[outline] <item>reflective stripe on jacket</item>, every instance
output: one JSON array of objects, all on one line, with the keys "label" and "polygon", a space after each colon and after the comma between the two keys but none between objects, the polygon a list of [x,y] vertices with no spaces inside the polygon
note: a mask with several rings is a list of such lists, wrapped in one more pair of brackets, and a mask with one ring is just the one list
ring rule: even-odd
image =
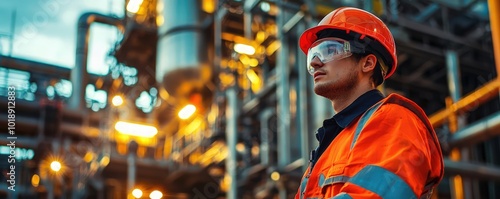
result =
[{"label": "reflective stripe on jacket", "polygon": [[444,173],[443,157],[437,137],[423,110],[413,102],[397,94],[392,94],[370,108],[360,117],[356,119],[339,134],[320,157],[312,170],[309,166],[304,175],[295,199],[318,198],[332,198],[336,199],[351,198],[422,198],[430,196],[433,187],[437,185],[442,178]]}]

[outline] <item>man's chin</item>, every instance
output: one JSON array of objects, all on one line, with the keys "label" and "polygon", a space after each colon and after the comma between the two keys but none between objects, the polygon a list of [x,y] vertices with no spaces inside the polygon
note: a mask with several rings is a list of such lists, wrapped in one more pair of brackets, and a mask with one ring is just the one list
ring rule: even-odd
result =
[{"label": "man's chin", "polygon": [[328,91],[331,90],[324,85],[316,85],[315,84],[314,89],[315,94],[316,94],[320,96],[327,97],[330,92]]}]

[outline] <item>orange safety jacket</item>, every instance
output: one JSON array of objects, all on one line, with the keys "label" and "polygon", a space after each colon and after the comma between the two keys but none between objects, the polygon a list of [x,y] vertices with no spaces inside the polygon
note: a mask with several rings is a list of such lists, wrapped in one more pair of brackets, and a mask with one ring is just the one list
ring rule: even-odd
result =
[{"label": "orange safety jacket", "polygon": [[337,136],[319,158],[313,168],[309,165],[303,177],[295,199],[325,199],[364,198],[405,199],[429,198],[432,193],[432,189],[441,181],[444,173],[444,164],[440,145],[436,135],[424,111],[415,103],[397,94],[391,94],[368,109],[364,114],[357,118],[343,130]]}]

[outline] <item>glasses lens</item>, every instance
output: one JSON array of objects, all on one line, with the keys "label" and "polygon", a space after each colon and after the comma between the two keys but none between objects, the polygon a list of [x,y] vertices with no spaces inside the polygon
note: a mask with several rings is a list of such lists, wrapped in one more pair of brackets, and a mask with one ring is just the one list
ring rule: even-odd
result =
[{"label": "glasses lens", "polygon": [[313,59],[318,58],[322,63],[326,63],[334,60],[338,60],[347,57],[351,55],[351,52],[349,42],[340,39],[330,38],[326,38],[317,41],[313,43],[307,54],[307,68],[309,73],[312,74],[314,73],[314,68],[311,66]]}]

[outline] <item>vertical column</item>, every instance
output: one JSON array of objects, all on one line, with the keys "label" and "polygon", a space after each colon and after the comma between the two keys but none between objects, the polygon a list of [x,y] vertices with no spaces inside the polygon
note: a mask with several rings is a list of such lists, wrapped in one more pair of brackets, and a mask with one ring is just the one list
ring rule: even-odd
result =
[{"label": "vertical column", "polygon": [[[290,86],[289,88],[290,80],[290,69],[288,57],[289,50],[288,48],[287,35],[283,33],[282,29],[278,28],[278,34],[281,45],[278,54],[276,72],[278,82],[277,83],[278,113],[278,149],[280,154],[278,158],[278,167],[284,168],[290,161],[289,146],[290,116],[290,103],[289,94]],[[278,27],[281,27],[286,23],[286,9],[281,8],[277,18]]]},{"label": "vertical column", "polygon": [[[278,53],[276,70],[277,78],[277,84],[278,112],[278,138],[277,142],[278,148],[278,169],[283,169],[286,165],[290,163],[290,125],[290,100],[289,96],[290,72],[289,59],[288,61],[289,45],[287,40],[287,36],[280,27],[283,27],[287,20],[288,19],[286,10],[285,10],[280,3],[280,9],[276,18],[278,26],[278,35],[281,45]],[[279,199],[286,199],[287,197],[286,189],[281,188],[279,191]]]},{"label": "vertical column", "polygon": [[199,12],[200,14],[199,3],[197,0],[161,0],[163,7],[162,14],[165,20],[163,24],[158,29],[158,41],[156,75],[156,80],[161,83],[165,74],[177,69],[199,66],[201,61],[201,49],[200,47],[203,43],[201,38],[201,34],[199,20]]},{"label": "vertical column", "polygon": [[[307,85],[308,77],[308,73],[306,69],[306,57],[301,51],[297,49],[297,59],[296,63],[298,66],[298,87],[297,91],[298,95],[298,102],[297,115],[299,123],[298,129],[300,136],[301,144],[301,157],[304,163],[302,167],[303,171],[308,167],[307,163],[309,159],[310,143],[309,139],[312,134],[309,130],[308,125],[308,98],[308,83]],[[305,29],[304,23],[299,23],[297,26],[297,35],[300,35]]]},{"label": "vertical column", "polygon": [[269,138],[270,128],[268,124],[273,112],[273,109],[269,108],[268,108],[261,112],[260,117],[260,125],[261,129],[260,131],[261,135],[260,136],[261,140],[260,149],[260,159],[261,165],[268,166],[270,162],[269,161]]},{"label": "vertical column", "polygon": [[391,20],[393,21],[397,21],[398,19],[398,8],[397,10],[398,4],[398,0],[390,0],[389,5],[390,12],[391,16]]},{"label": "vertical column", "polygon": [[238,127],[238,122],[239,108],[238,104],[237,87],[233,86],[226,90],[226,95],[228,102],[228,107],[226,107],[226,117],[227,121],[226,132],[226,141],[228,153],[226,160],[226,175],[230,180],[230,184],[229,189],[227,193],[227,199],[237,199],[238,197],[237,191],[236,164],[236,150]]},{"label": "vertical column", "polygon": [[[459,60],[456,52],[451,50],[446,50],[446,61],[447,71],[448,85],[450,93],[450,97],[451,101],[446,103],[449,105],[458,101],[461,97],[461,86],[459,68]],[[457,175],[454,176],[451,184],[452,188],[452,197],[456,199],[467,198],[472,198],[471,183],[470,179],[465,179],[461,176]],[[450,119],[450,131],[453,133],[463,127],[464,122],[464,118],[460,116],[453,115]],[[453,149],[451,153],[452,160],[457,161],[461,159],[468,160],[468,149],[463,149],[460,153],[460,149]]]},{"label": "vertical column", "polygon": [[369,11],[367,12],[372,12],[373,14],[373,6],[374,8],[373,4],[373,0],[364,0],[364,10]]},{"label": "vertical column", "polygon": [[131,141],[129,144],[128,154],[127,159],[127,168],[128,166],[127,173],[127,189],[126,187],[127,193],[127,198],[134,198],[132,197],[131,196],[132,190],[134,189],[136,176],[136,153],[138,146],[138,145],[135,141]]},{"label": "vertical column", "polygon": [[497,72],[497,79],[500,80],[500,74],[499,76],[500,68],[500,1],[496,0],[488,0],[489,15],[491,31],[492,35],[493,45],[494,51],[494,55]]}]

